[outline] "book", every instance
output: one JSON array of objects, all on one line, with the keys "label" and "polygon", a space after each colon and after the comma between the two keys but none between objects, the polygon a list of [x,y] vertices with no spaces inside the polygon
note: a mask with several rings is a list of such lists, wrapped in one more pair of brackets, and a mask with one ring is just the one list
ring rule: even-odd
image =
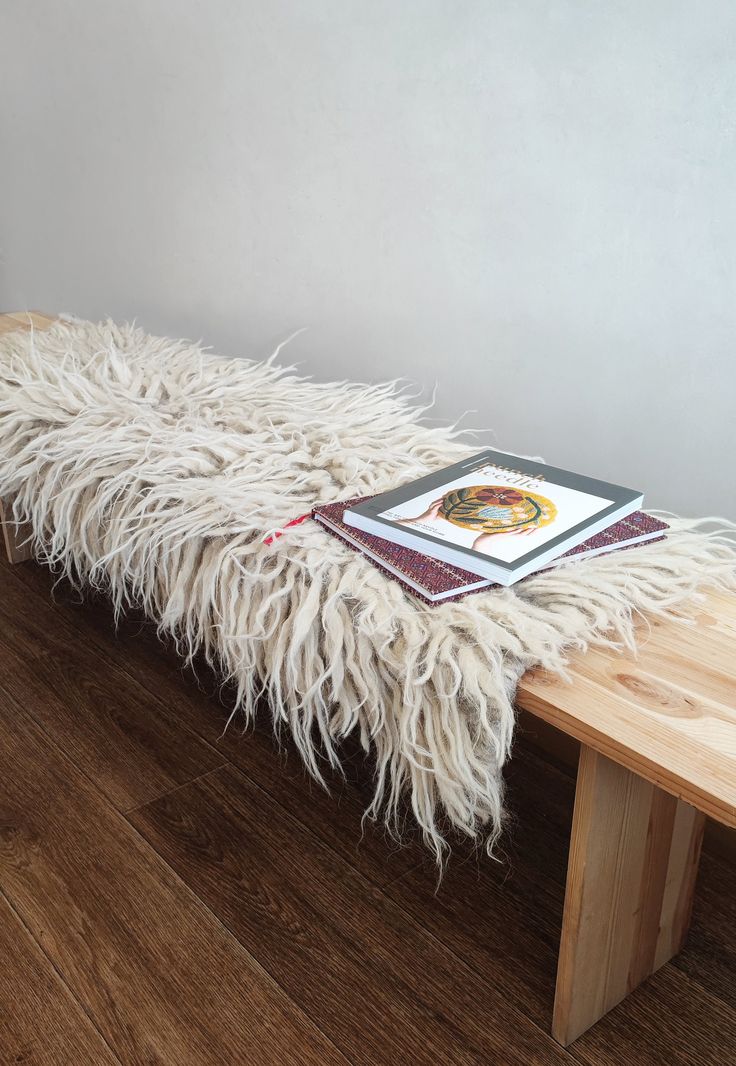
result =
[{"label": "book", "polygon": [[343,523],[507,587],[638,510],[644,501],[641,492],[506,453],[489,449],[461,462],[345,509]]},{"label": "book", "polygon": [[[469,593],[500,586],[475,574],[347,525],[343,517],[345,511],[374,497],[357,498],[321,506],[312,511],[312,516],[330,532],[364,555],[380,570],[397,581],[409,591],[430,604],[460,599]],[[563,559],[596,555],[636,546],[654,540],[661,540],[669,527],[665,522],[639,511],[618,522],[567,552],[560,558],[547,563],[542,569],[553,568]]]}]

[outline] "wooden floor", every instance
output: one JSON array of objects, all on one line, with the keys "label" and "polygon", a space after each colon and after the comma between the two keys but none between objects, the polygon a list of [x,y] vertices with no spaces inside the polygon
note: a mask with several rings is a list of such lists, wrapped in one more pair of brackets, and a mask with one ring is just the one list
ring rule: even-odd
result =
[{"label": "wooden floor", "polygon": [[277,753],[267,729],[219,739],[226,711],[206,670],[197,685],[140,622],[125,623],[116,639],[105,604],[80,604],[64,585],[50,603],[51,575],[32,564],[0,566],[0,1063],[102,1065],[115,1063],[218,1064],[502,1064],[725,1064],[736,1060],[736,878],[716,854],[705,853],[688,948],[566,1051],[548,1036],[574,782],[520,742],[510,770],[510,807],[517,817],[505,843],[506,860],[497,864],[460,852],[436,895],[435,871],[416,842],[400,851],[369,827],[359,843],[365,788],[357,761],[331,798],[305,780],[293,752]]}]

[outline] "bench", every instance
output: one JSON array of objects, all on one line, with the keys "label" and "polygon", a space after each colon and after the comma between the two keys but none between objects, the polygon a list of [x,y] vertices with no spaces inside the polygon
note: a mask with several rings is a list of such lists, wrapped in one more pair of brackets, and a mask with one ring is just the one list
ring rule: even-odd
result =
[{"label": "bench", "polygon": [[[711,593],[697,606],[694,623],[655,620],[642,629],[639,655],[598,650],[572,656],[569,682],[534,669],[521,680],[517,697],[519,708],[581,743],[552,1029],[558,1042],[567,1046],[682,947],[688,929],[706,815],[731,828],[736,821],[736,596]],[[0,501],[0,519],[11,563],[28,558],[24,531],[15,528]],[[0,316],[0,331],[47,327],[54,319],[35,312]]]},{"label": "bench", "polygon": [[733,829],[736,820],[736,595],[710,593],[694,612],[695,623],[652,620],[650,632],[642,631],[638,655],[594,649],[572,658],[569,683],[534,669],[523,678],[516,697],[519,706],[581,742],[553,1020],[553,1036],[566,1046],[680,950],[687,933],[706,815]]}]

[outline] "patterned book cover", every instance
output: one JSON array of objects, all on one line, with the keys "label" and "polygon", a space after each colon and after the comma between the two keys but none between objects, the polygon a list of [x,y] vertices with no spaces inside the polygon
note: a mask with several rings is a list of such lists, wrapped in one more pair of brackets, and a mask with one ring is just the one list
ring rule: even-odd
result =
[{"label": "patterned book cover", "polygon": [[[358,497],[315,508],[311,515],[329,532],[343,540],[361,546],[378,558],[365,557],[374,565],[393,580],[397,580],[409,592],[430,605],[455,601],[473,593],[499,587],[470,572],[345,524],[342,516],[346,509],[372,497]],[[651,538],[659,541],[669,527],[662,521],[640,511],[634,513],[565,553],[563,558],[615,550],[617,546],[636,537],[658,533],[663,535]],[[460,589],[483,581],[482,587],[451,594],[453,589]],[[400,574],[420,586],[428,595],[423,595],[405,580],[401,580]],[[427,597],[447,593],[441,600],[433,600]]]}]

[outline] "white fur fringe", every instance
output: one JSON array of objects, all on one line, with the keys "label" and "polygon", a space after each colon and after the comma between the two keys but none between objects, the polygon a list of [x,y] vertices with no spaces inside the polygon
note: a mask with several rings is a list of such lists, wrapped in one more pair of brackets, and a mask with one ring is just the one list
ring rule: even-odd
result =
[{"label": "white fur fringe", "polygon": [[618,555],[571,562],[507,589],[468,596],[460,602],[427,607],[311,521],[289,529],[269,547],[262,538],[319,503],[386,490],[479,450],[452,429],[429,427],[393,385],[318,384],[276,364],[218,357],[191,344],[149,336],[134,326],[66,322],[39,334],[14,333],[0,338],[0,496],[14,498],[15,518],[32,524],[36,554],[78,583],[106,589],[118,613],[135,602],[175,640],[186,657],[202,651],[237,686],[239,712],[250,721],[262,693],[267,694],[276,727],[287,725],[310,772],[319,780],[324,759],[337,766],[339,741],[355,730],[376,761],[375,794],[367,813],[397,832],[408,801],[427,842],[441,861],[449,828],[486,840],[490,852],[503,823],[503,766],[513,742],[515,687],[524,670],[537,664],[562,672],[567,650],[597,644],[633,646],[636,616],[671,612],[707,585],[735,586],[734,548],[726,527],[676,520],[666,541]]}]

